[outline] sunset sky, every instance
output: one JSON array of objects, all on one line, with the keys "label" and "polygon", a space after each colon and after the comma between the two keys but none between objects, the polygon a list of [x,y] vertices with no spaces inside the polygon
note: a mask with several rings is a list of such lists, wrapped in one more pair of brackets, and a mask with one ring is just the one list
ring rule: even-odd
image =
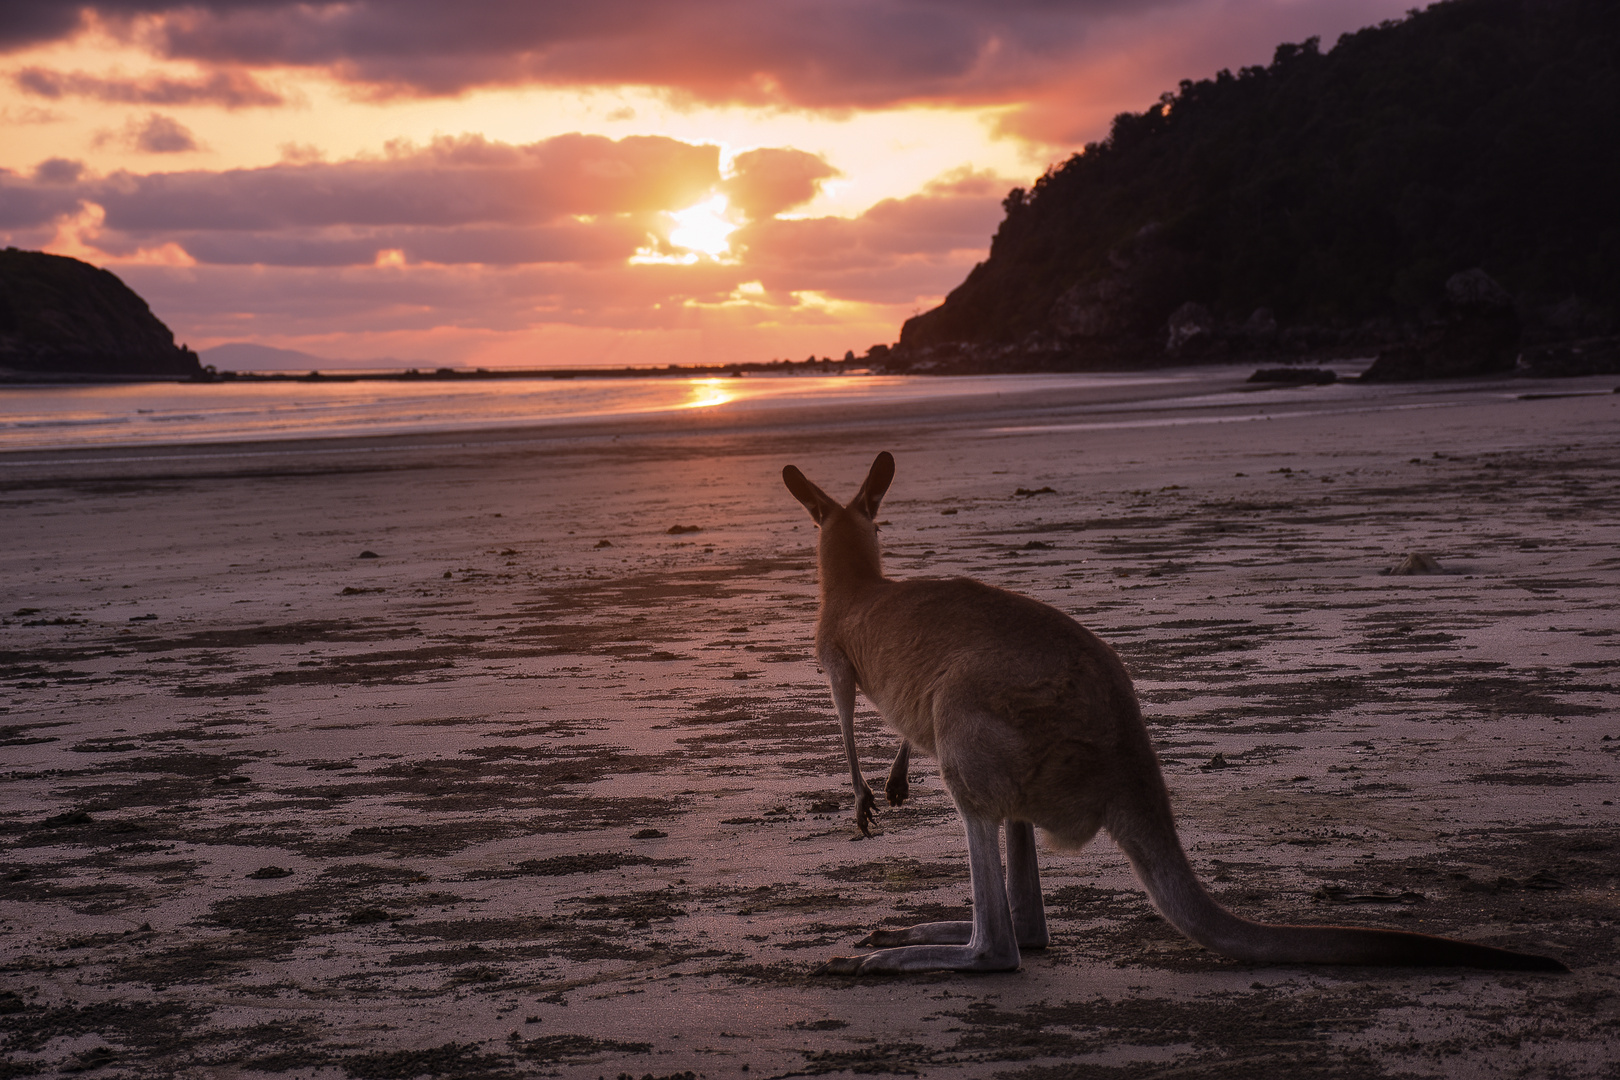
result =
[{"label": "sunset sky", "polygon": [[573,4],[536,0],[307,0],[118,0],[97,4],[7,0],[0,12],[0,230],[6,244],[75,256],[116,271],[193,349],[246,340],[351,361],[385,357],[453,366],[642,365],[837,356],[896,339],[902,320],[937,303],[986,252],[1006,193],[1105,132],[1114,113],[1143,109],[1180,80],[1269,61],[1276,43],[1338,34],[1403,14],[1412,0],[595,0]]}]

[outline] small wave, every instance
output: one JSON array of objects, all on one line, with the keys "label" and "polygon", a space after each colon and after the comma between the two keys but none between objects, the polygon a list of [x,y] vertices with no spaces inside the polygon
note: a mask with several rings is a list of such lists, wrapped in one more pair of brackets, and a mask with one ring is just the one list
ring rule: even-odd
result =
[{"label": "small wave", "polygon": [[0,426],[21,429],[42,429],[84,427],[112,424],[125,424],[129,422],[129,417],[100,417],[96,418],[73,418],[42,420],[18,420]]}]

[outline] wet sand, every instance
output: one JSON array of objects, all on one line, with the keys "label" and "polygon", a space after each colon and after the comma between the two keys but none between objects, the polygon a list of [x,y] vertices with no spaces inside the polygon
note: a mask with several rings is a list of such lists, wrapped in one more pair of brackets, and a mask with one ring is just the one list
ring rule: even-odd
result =
[{"label": "wet sand", "polygon": [[[695,414],[653,423],[310,443],[0,455],[0,748],[0,1051],[6,1076],[563,1077],[720,1077],[879,1073],[998,1077],[1610,1076],[1620,1055],[1620,813],[1620,403],[1611,379],[1246,391],[1242,370],[1201,374],[1195,403],[1137,391],[1103,402],[1044,392],[877,410]],[[899,471],[882,513],[891,576],[975,576],[1052,602],[1115,644],[1136,678],[1194,865],[1226,905],[1265,921],[1354,922],[1447,934],[1559,956],[1573,975],[1243,966],[1184,941],[1155,915],[1112,844],[1041,859],[1054,943],[1013,974],[851,979],[814,973],[873,928],[967,915],[966,845],[931,761],[913,761],[912,799],[860,839],[827,694],[809,651],[815,611],[814,527],[779,482],[789,461],[837,495],[850,495],[877,449],[894,451]],[[859,738],[876,788],[896,743],[862,704]],[[1445,574],[1388,576],[1412,552],[1432,554]]]}]

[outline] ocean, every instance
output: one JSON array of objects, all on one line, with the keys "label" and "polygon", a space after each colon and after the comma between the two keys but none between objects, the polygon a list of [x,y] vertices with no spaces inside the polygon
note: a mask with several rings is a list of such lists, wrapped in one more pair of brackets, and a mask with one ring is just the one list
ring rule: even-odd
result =
[{"label": "ocean", "polygon": [[151,383],[107,385],[25,385],[0,387],[0,452],[280,441],[536,427],[701,410],[738,413],[806,406],[875,406],[1009,393],[1096,396],[1100,399],[1168,391],[1201,380],[1185,373],[958,376],[769,376],[730,378],[645,377],[431,381]]}]

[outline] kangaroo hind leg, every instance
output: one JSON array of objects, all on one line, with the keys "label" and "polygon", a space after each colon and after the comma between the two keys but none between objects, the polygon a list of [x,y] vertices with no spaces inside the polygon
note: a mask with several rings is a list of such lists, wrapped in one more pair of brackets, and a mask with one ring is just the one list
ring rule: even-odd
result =
[{"label": "kangaroo hind leg", "polygon": [[[889,973],[940,970],[981,971],[1010,971],[1019,967],[1020,958],[999,848],[999,822],[992,818],[964,814],[969,852],[973,913],[972,923],[935,923],[891,933],[906,935],[916,932],[919,943],[884,949],[862,956],[832,958],[821,969],[824,973],[841,974]],[[968,928],[964,941],[960,928]]]},{"label": "kangaroo hind leg", "polygon": [[1007,854],[1007,889],[1011,914],[1019,949],[1044,949],[1049,943],[1040,880],[1033,825],[1029,822],[1009,820],[1006,824]]},{"label": "kangaroo hind leg", "polygon": [[[1016,940],[1020,950],[1036,950],[1045,948],[1049,942],[1044,915],[1044,905],[1041,895],[1033,826],[1027,822],[1010,820],[1005,823],[1007,844],[1006,889]],[[882,948],[927,944],[966,944],[971,939],[973,922],[964,920],[926,923],[895,930],[875,930],[858,944],[864,947]]]}]

